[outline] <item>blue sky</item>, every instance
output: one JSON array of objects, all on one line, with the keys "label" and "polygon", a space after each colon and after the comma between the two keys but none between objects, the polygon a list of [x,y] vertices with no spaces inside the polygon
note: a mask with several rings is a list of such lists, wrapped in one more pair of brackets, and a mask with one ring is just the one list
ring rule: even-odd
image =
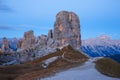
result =
[{"label": "blue sky", "polygon": [[4,37],[5,36],[9,38],[14,37],[22,37],[25,31],[32,30],[33,30],[36,36],[43,34],[47,34],[49,29],[53,29],[56,14],[60,11],[65,10],[74,12],[78,15],[80,19],[81,29],[82,39],[85,39],[98,36],[104,34],[108,35],[114,39],[120,39],[120,0],[58,0],[50,0],[52,1],[46,0],[0,0],[0,37]]}]

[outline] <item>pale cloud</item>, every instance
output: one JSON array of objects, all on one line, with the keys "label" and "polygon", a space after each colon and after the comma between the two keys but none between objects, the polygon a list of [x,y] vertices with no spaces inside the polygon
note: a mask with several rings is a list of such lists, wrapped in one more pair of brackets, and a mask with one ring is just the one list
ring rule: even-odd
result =
[{"label": "pale cloud", "polygon": [[[50,27],[44,26],[32,25],[22,24],[24,25],[16,25],[15,29],[16,27],[16,31],[17,30],[30,29],[28,30],[32,29],[43,30],[48,30],[52,28]],[[14,24],[14,26],[15,26],[15,25]]]},{"label": "pale cloud", "polygon": [[12,9],[4,3],[4,0],[0,0],[0,11],[4,12],[8,12],[12,11]]},{"label": "pale cloud", "polygon": [[0,25],[0,30],[17,30],[15,31],[20,30],[18,31],[26,30],[30,30],[34,29],[37,30],[35,29],[40,30],[47,30],[52,29],[52,27],[40,26],[34,25],[30,25],[24,24],[22,25]]},{"label": "pale cloud", "polygon": [[111,38],[116,39],[120,39],[120,34],[114,33],[108,33],[102,32],[97,35],[98,36],[102,35],[109,36]]},{"label": "pale cloud", "polygon": [[14,30],[16,29],[10,26],[5,26],[1,25],[0,28],[0,30]]}]

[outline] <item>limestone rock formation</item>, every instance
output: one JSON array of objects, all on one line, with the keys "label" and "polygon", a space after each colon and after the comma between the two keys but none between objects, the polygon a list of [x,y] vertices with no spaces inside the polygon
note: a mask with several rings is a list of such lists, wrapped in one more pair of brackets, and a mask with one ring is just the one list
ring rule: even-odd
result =
[{"label": "limestone rock formation", "polygon": [[2,52],[9,52],[10,50],[9,43],[6,37],[4,37],[2,43],[2,47],[1,48]]},{"label": "limestone rock formation", "polygon": [[43,35],[39,36],[35,39],[33,32],[34,31],[30,31],[26,32],[25,31],[24,38],[18,41],[18,48],[17,53],[19,54],[19,58],[20,62],[24,62],[30,60],[32,60],[38,57],[41,57],[55,51],[57,49],[55,48],[61,47],[67,44],[70,44],[73,48],[77,49],[77,48],[79,49],[81,45],[81,41],[80,28],[80,22],[78,17],[75,13],[71,12],[63,11],[57,14],[56,19],[54,26],[54,30],[49,30],[48,35]]},{"label": "limestone rock formation", "polygon": [[49,47],[53,47],[54,41],[52,38],[48,38],[47,45]]},{"label": "limestone rock formation", "polygon": [[0,49],[0,55],[4,53],[3,52],[1,48]]},{"label": "limestone rock formation", "polygon": [[53,35],[54,40],[58,41],[56,40],[60,41],[60,45],[59,43],[60,46],[65,44],[69,44],[74,48],[80,48],[81,44],[81,40],[80,29],[80,22],[78,16],[74,13],[72,12],[62,11],[58,13],[56,17],[56,20],[54,26],[54,35],[53,33],[54,37]]},{"label": "limestone rock formation", "polygon": [[24,62],[30,60],[34,54],[36,50],[35,49],[35,41],[34,32],[31,30],[26,32],[25,31],[23,39],[19,39],[18,41],[17,48],[18,46],[17,53],[18,55],[19,53],[19,60],[20,62]]},{"label": "limestone rock formation", "polygon": [[50,30],[49,30],[48,34],[48,38],[53,38],[53,33],[52,29]]},{"label": "limestone rock formation", "polygon": [[38,41],[37,41],[40,46],[47,46],[47,42],[48,38],[47,35],[42,35],[38,37]]},{"label": "limestone rock formation", "polygon": [[19,39],[17,44],[17,48],[20,49],[22,45],[22,39]]},{"label": "limestone rock formation", "polygon": [[34,33],[31,29],[30,31],[24,33],[24,37],[22,41],[21,47],[22,49],[30,47],[33,45],[34,45],[35,41]]}]

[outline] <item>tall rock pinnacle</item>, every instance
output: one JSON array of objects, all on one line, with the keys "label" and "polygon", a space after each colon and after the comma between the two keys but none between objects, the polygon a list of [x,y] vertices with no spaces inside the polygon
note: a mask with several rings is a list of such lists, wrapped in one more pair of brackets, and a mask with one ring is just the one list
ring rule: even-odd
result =
[{"label": "tall rock pinnacle", "polygon": [[78,17],[75,13],[66,11],[62,11],[58,13],[56,17],[56,20],[54,26],[54,32],[53,36],[54,40],[56,40],[60,41],[61,44],[59,45],[63,45],[68,43],[69,44],[73,47],[76,48],[80,48],[81,44],[81,40],[80,29],[80,22]]},{"label": "tall rock pinnacle", "polygon": [[21,46],[22,49],[27,48],[32,46],[35,42],[34,32],[31,30],[29,31],[24,33],[24,37],[22,41]]},{"label": "tall rock pinnacle", "polygon": [[53,38],[53,34],[52,30],[53,29],[49,30],[48,34],[48,38]]}]

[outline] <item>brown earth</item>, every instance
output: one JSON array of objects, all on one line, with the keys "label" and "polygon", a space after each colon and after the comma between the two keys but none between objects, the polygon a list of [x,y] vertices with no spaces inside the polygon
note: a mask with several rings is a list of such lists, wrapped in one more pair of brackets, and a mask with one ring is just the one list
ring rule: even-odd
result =
[{"label": "brown earth", "polygon": [[[4,67],[0,67],[0,80],[33,80],[39,78],[37,77],[41,78],[52,75],[57,72],[63,70],[69,69],[70,68],[81,64],[87,60],[87,59],[89,59],[80,52],[75,50],[70,46],[66,46],[68,47],[64,47],[62,50],[54,52],[55,53],[51,53],[41,58],[39,58],[30,62],[25,63],[17,65],[6,66]],[[52,57],[57,56],[62,56],[63,54],[64,53],[65,53],[64,56],[66,58],[72,61],[74,62],[71,62],[64,59],[60,58],[54,62],[49,65],[46,69],[43,69],[40,65],[43,61]]]},{"label": "brown earth", "polygon": [[120,64],[109,58],[105,58],[101,59],[97,61],[96,62],[96,66],[95,66],[97,70],[103,74],[108,75],[106,76],[116,77],[120,78]]}]

